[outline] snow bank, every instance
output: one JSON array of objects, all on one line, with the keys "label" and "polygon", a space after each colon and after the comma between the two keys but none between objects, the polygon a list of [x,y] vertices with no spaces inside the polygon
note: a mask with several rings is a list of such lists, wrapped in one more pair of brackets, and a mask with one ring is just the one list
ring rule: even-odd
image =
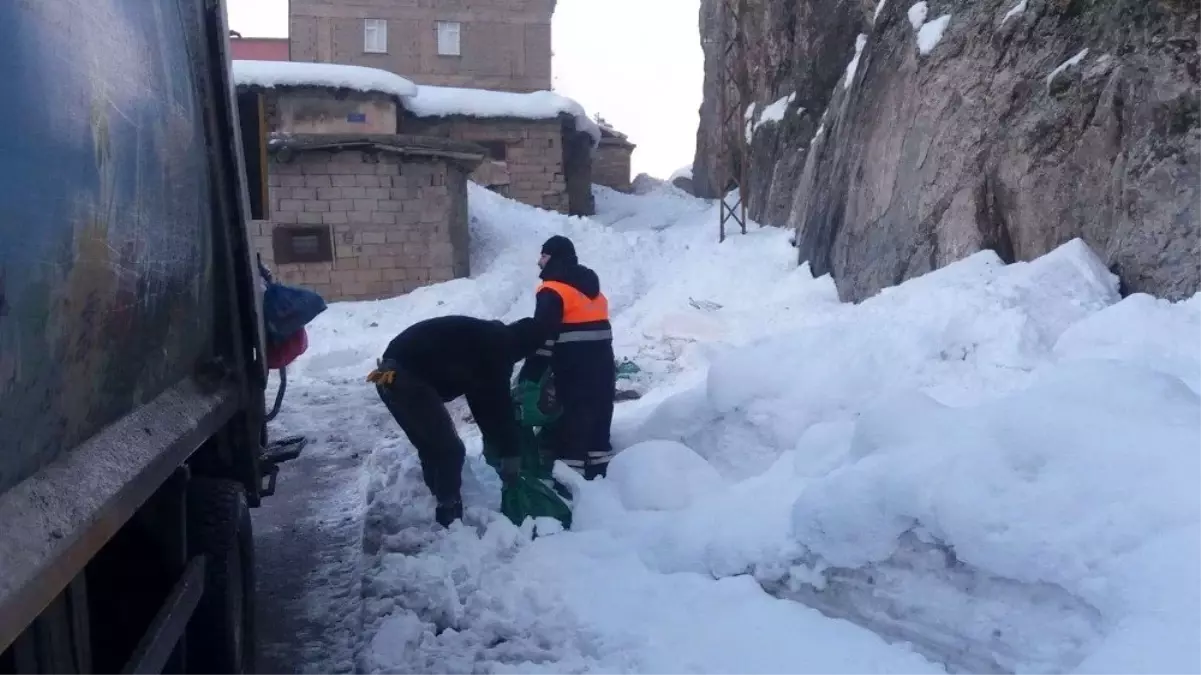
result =
[{"label": "snow bank", "polygon": [[925,21],[928,11],[928,6],[926,1],[922,0],[911,5],[907,12],[907,16],[914,31],[919,31]]},{"label": "snow bank", "polygon": [[[371,672],[928,672],[946,665],[965,671],[1196,671],[1199,631],[1197,449],[1201,441],[1201,295],[1179,304],[1117,293],[1117,280],[1079,239],[1031,262],[1008,265],[985,251],[855,304],[842,304],[832,280],[796,266],[787,231],[755,228],[717,244],[715,205],[663,185],[640,197],[597,188],[597,216],[584,220],[536,210],[471,186],[472,277],[373,303],[334,303],[312,326],[309,351],[295,364],[293,391],[314,391],[324,406],[351,406],[380,423],[363,431],[373,448],[363,613],[372,643],[362,650],[360,668]],[[496,514],[499,482],[480,457],[478,431],[462,425],[469,452],[464,491],[468,522],[444,533],[431,522],[431,500],[410,447],[361,384],[386,342],[412,321],[453,312],[510,320],[531,313],[538,246],[551,233],[572,236],[584,262],[598,271],[613,312],[616,353],[643,367],[633,383],[645,396],[617,407],[613,437],[619,452],[605,481],[573,480],[574,530],[534,539]],[[829,620],[801,602],[849,619]]]},{"label": "snow bank", "polygon": [[[796,96],[795,92],[773,102],[765,107],[760,114],[759,118],[755,123],[753,127],[753,132],[756,132],[761,127],[766,124],[773,123],[777,123],[783,120],[787,111],[789,105],[795,100]],[[803,111],[803,108],[797,111]]]},{"label": "snow bank", "polygon": [[629,510],[680,510],[698,499],[720,489],[723,481],[715,469],[688,447],[671,441],[648,441],[625,449],[611,463],[608,476],[615,486],[624,507]]},{"label": "snow bank", "polygon": [[863,49],[865,48],[868,36],[865,34],[859,34],[856,39],[855,48],[855,53],[852,59],[847,65],[843,82],[844,89],[849,89],[854,80],[862,53]]},{"label": "snow bank", "polygon": [[418,94],[418,88],[413,82],[388,71],[360,66],[323,63],[264,61],[251,60],[232,60],[233,79],[236,85],[267,87],[305,86],[343,88],[366,92],[377,92],[402,97],[409,97]]},{"label": "snow bank", "polygon": [[688,165],[678,169],[670,175],[668,182],[672,182],[679,178],[685,178],[689,180],[693,180],[693,164]]},{"label": "snow bank", "polygon": [[478,89],[429,86],[422,85],[414,98],[405,101],[406,110],[419,117],[444,117],[460,115],[483,118],[500,118],[505,117],[540,120],[557,118],[561,113],[574,116],[577,130],[586,132],[593,138],[594,144],[599,143],[601,136],[600,127],[587,114],[582,106],[574,100],[550,91],[541,91],[529,93],[515,93]]},{"label": "snow bank", "polygon": [[918,32],[917,41],[919,53],[923,55],[929,54],[933,49],[941,40],[951,18],[951,14],[945,14],[929,22],[924,23]]}]

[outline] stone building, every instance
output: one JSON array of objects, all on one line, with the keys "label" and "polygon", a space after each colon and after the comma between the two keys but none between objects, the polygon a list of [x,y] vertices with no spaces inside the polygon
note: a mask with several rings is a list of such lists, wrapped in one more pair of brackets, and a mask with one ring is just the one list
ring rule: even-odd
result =
[{"label": "stone building", "polygon": [[293,0],[289,1],[290,51],[293,60],[360,65],[377,68],[404,75],[419,84],[524,92],[548,90],[552,87],[551,21],[556,0],[461,0],[432,2],[413,0]]},{"label": "stone building", "polygon": [[605,124],[600,124],[601,139],[592,156],[592,182],[623,192],[631,192],[631,162],[632,154],[636,146],[623,134]]},{"label": "stone building", "polygon": [[400,125],[407,133],[448,138],[480,145],[487,149],[488,157],[472,176],[472,180],[523,203],[574,215],[591,215],[595,211],[591,192],[593,147],[601,140],[601,131],[576,102],[551,92],[521,94],[474,89],[422,86],[417,96],[406,99]]},{"label": "stone building", "polygon": [[393,297],[426,285],[469,275],[467,192],[467,176],[484,159],[480,147],[446,140],[397,135],[292,134],[273,138],[269,146],[269,218],[251,224],[256,249],[284,283],[300,284],[321,293],[328,300],[360,300]]}]

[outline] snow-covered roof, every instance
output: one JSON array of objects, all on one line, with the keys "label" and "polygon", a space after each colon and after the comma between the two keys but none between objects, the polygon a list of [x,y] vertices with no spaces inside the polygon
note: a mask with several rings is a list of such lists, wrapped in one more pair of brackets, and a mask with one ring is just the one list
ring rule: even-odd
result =
[{"label": "snow-covered roof", "polygon": [[693,180],[693,165],[691,164],[676,170],[669,178],[669,182],[675,181],[678,178],[685,178],[689,180]]},{"label": "snow-covered roof", "polygon": [[360,66],[324,63],[278,61],[233,60],[232,67],[235,84],[243,86],[280,87],[320,87],[343,88],[367,92],[375,92],[404,97],[415,96],[418,92],[417,85],[405,78],[385,70]]},{"label": "snow-covered roof", "polygon": [[479,89],[430,86],[422,85],[415,96],[404,101],[406,110],[418,117],[440,117],[461,116],[489,118],[553,119],[562,114],[572,115],[575,119],[577,130],[584,131],[592,137],[594,146],[600,142],[601,134],[599,126],[589,117],[584,109],[578,102],[553,92],[543,91],[528,93],[515,93]]}]

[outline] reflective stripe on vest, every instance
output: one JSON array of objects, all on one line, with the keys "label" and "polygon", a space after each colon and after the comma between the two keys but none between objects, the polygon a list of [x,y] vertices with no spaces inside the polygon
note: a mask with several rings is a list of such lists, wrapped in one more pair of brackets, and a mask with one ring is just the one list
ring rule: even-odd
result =
[{"label": "reflective stripe on vest", "polygon": [[[563,314],[562,323],[566,325],[605,321],[609,320],[609,315],[607,299],[602,292],[594,299],[587,296],[570,285],[554,281],[545,281],[537,288],[538,292],[545,289],[555,291],[560,297],[563,304]],[[560,342],[565,341],[560,337]]]}]

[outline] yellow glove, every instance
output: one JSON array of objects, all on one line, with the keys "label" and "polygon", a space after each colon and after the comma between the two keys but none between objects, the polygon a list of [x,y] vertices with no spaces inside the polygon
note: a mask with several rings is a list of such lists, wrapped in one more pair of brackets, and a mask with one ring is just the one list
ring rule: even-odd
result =
[{"label": "yellow glove", "polygon": [[377,369],[372,371],[367,377],[367,381],[375,384],[378,386],[389,386],[393,384],[395,377],[395,370],[381,370]]}]

